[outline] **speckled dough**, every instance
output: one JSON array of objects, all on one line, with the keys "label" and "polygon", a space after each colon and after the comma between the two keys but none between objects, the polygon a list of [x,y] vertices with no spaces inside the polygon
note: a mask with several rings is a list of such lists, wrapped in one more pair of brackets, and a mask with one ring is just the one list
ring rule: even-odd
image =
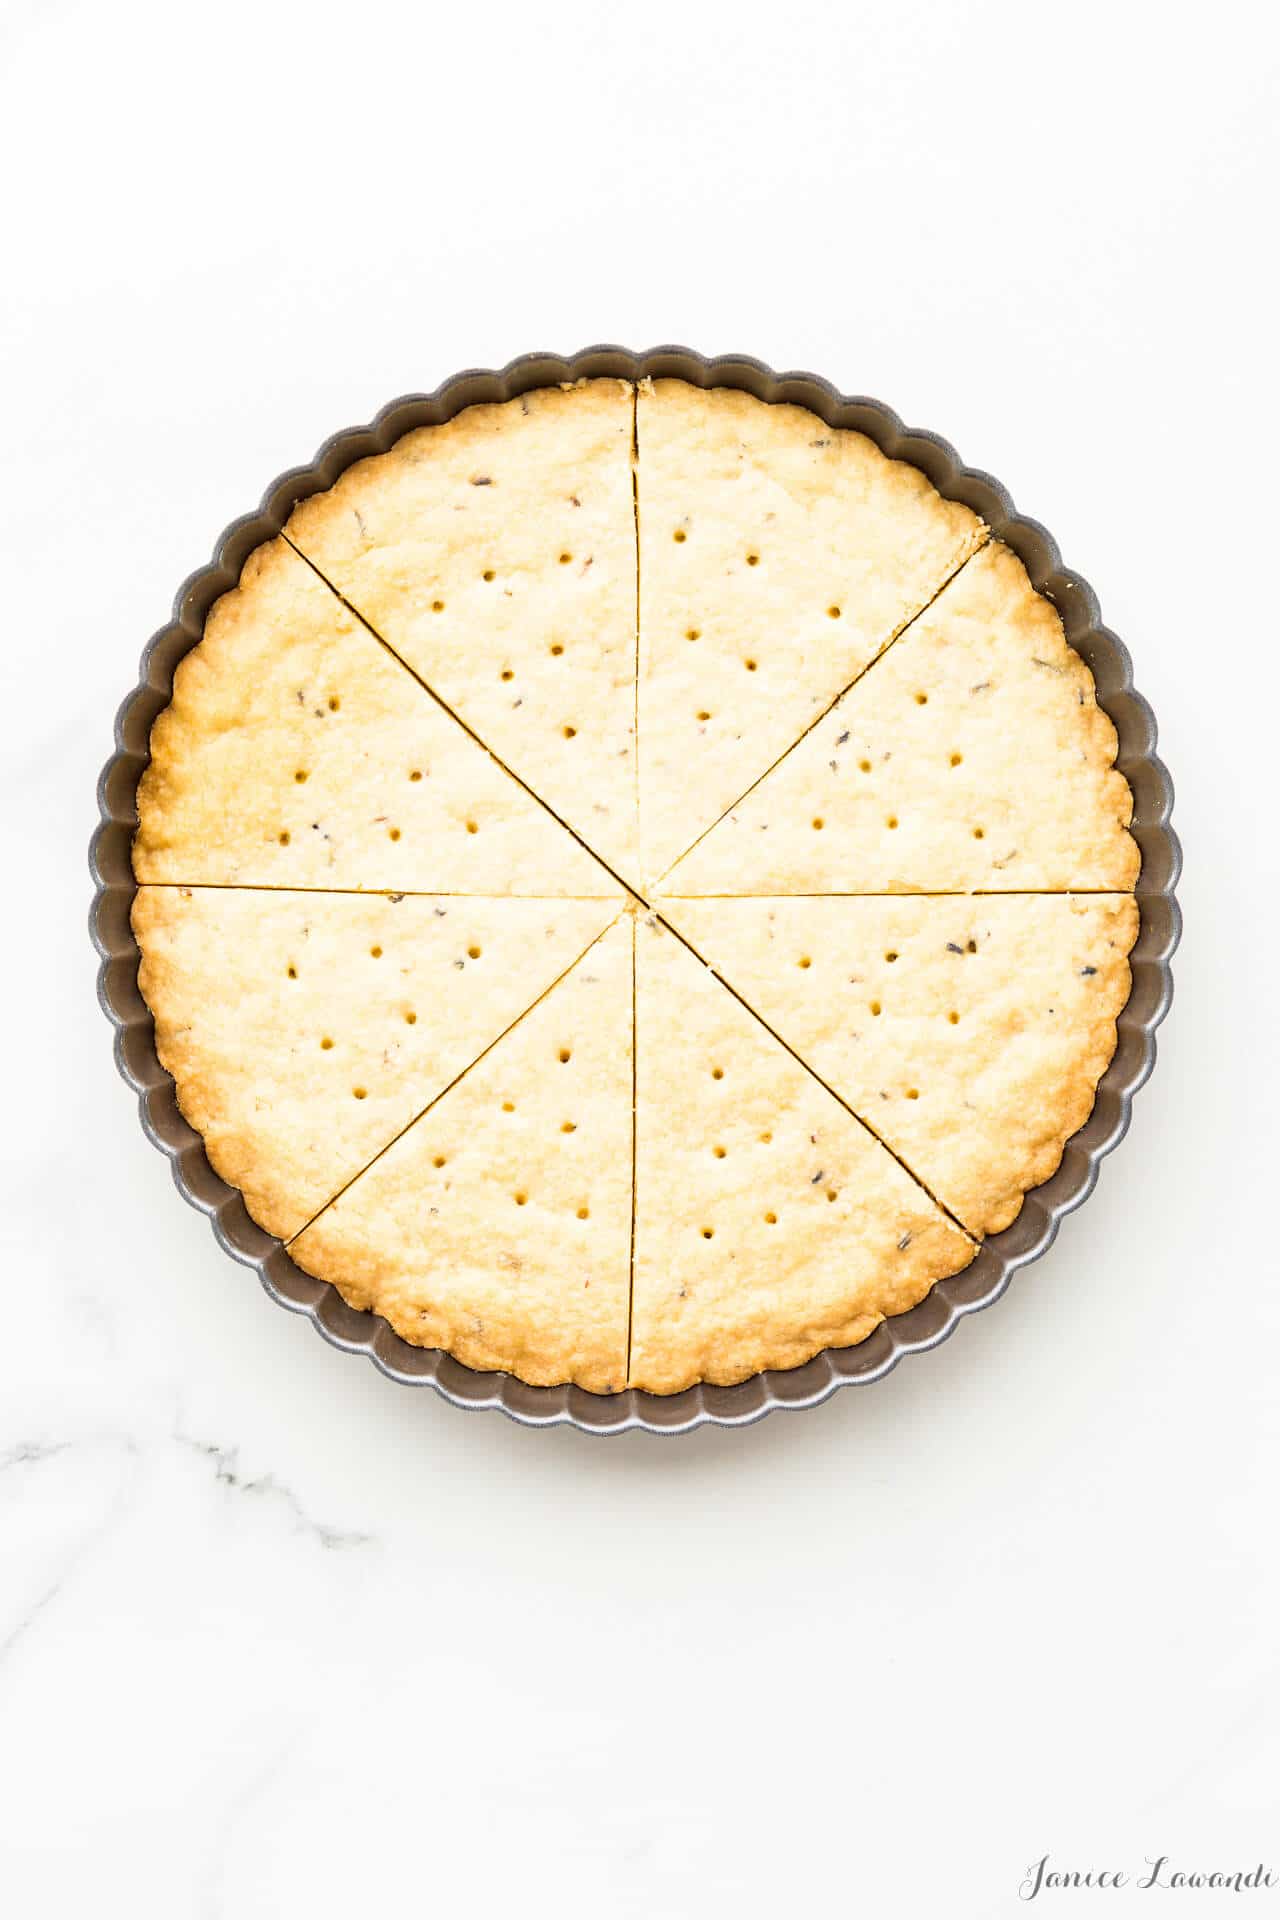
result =
[{"label": "speckled dough", "polygon": [[175,1080],[183,1114],[202,1135],[214,1170],[242,1192],[252,1217],[283,1238],[296,1231],[578,957],[617,910],[611,902],[496,900],[143,887],[134,900],[133,923],[142,952],[139,985],[155,1016],[157,1053]]},{"label": "speckled dough", "polygon": [[502,405],[469,407],[446,424],[407,434],[390,452],[355,464],[331,490],[295,508],[286,532],[381,635],[532,788],[627,880],[636,873],[636,778],[634,750],[636,571],[632,468],[633,392],[625,382],[599,379],[570,389],[543,389]]},{"label": "speckled dough", "polygon": [[533,1384],[575,1383],[597,1392],[615,1392],[625,1384],[632,1154],[632,918],[625,913],[549,995],[292,1244],[291,1255],[307,1271],[334,1283],[352,1305],[382,1314],[407,1340],[443,1348],[474,1368],[508,1370]]},{"label": "speckled dough", "polygon": [[638,478],[641,608],[639,714],[644,885],[651,885],[781,755],[927,601],[986,534],[969,509],[943,499],[917,468],[887,459],[866,436],[830,428],[803,408],[765,404],[744,393],[663,380],[641,389],[638,408]]},{"label": "speckled dough", "polygon": [[159,1055],[214,1167],[300,1264],[415,1343],[538,1384],[675,1393],[700,1380],[724,1385],[862,1340],[966,1264],[1058,1164],[1112,1057],[1138,923],[1131,795],[1088,671],[1016,558],[970,513],[861,436],[737,392],[598,380],[478,408],[407,436],[295,509],[287,533],[256,551],[177,673],[139,790],[134,921]]},{"label": "speckled dough", "polygon": [[1034,590],[1018,557],[994,541],[972,558],[938,598],[831,711],[668,877],[664,888],[681,894],[1133,888],[1140,854],[1129,832],[1132,792],[1114,765],[1117,734],[1097,704],[1091,673],[1065,639],[1059,614]]},{"label": "speckled dough", "polygon": [[726,1385],[768,1367],[794,1367],[828,1346],[848,1346],[867,1337],[885,1315],[903,1311],[918,1302],[936,1280],[969,1264],[975,1249],[881,1145],[775,1041],[674,936],[650,918],[637,926],[637,1101],[636,1195],[631,1384],[668,1394],[702,1379]]},{"label": "speckled dough", "polygon": [[176,669],[173,702],[159,714],[152,731],[150,763],[140,782],[133,868],[141,881],[428,891],[617,895],[617,884],[414,681],[285,542],[276,540],[250,554],[238,587],[221,598],[208,615],[204,637]]},{"label": "speckled dough", "polygon": [[1137,903],[1128,895],[889,899],[859,898],[676,901],[664,907],[700,952],[879,1134],[938,1198],[975,1234],[995,1233],[1016,1218],[1026,1192],[1056,1171],[1066,1141],[1089,1117],[1099,1080],[1116,1048],[1116,1020],[1131,990],[1128,955],[1138,934]]}]

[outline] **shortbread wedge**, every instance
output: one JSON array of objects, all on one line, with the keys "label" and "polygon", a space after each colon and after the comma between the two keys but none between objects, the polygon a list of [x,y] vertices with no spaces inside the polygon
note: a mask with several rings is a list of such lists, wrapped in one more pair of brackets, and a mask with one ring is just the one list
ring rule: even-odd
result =
[{"label": "shortbread wedge", "polygon": [[1115,727],[1098,705],[1090,669],[1066,641],[1057,609],[1034,589],[1018,557],[995,541],[980,551],[837,705],[671,872],[663,888],[677,894],[1129,889],[1136,883],[1141,857],[1129,830],[1133,801],[1128,784],[1116,767]]},{"label": "shortbread wedge", "polygon": [[829,427],[805,409],[764,404],[741,392],[661,380],[640,390],[638,402],[638,490],[640,557],[639,711],[644,885],[651,885],[789,748],[986,537],[982,524],[967,508],[942,498],[918,469],[886,458],[868,438]]},{"label": "shortbread wedge", "polygon": [[704,957],[876,1132],[940,1201],[975,1235],[991,1234],[1013,1222],[1028,1191],[1054,1174],[1068,1139],[1085,1123],[1116,1044],[1116,1020],[1130,992],[1129,954],[1138,932],[1138,905],[1129,895],[920,898],[719,899],[664,902],[664,909]]},{"label": "shortbread wedge", "polygon": [[606,901],[430,898],[146,886],[136,894],[132,920],[143,955],[138,983],[155,1017],[157,1053],[175,1079],[179,1105],[203,1138],[211,1165],[242,1192],[250,1215],[282,1238],[296,1232],[578,958],[617,911]]},{"label": "shortbread wedge", "polygon": [[347,471],[332,489],[299,505],[287,523],[286,534],[470,728],[628,882],[636,873],[635,671],[636,567],[632,468],[633,392],[623,381],[597,380],[566,390],[544,389],[505,404],[470,407],[443,426],[422,428]]},{"label": "shortbread wedge", "polygon": [[291,1255],[306,1271],[333,1282],[352,1306],[374,1310],[415,1344],[446,1348],[471,1368],[509,1371],[534,1384],[575,1383],[598,1393],[618,1392],[625,1383],[632,1156],[632,918],[625,913],[542,1000],[291,1244]]},{"label": "shortbread wedge", "polygon": [[252,552],[238,586],[213,605],[202,640],[177,667],[172,703],[159,714],[152,731],[151,760],[139,786],[134,868],[139,881],[374,890],[615,896],[619,891],[611,876],[438,705],[282,539]]},{"label": "shortbread wedge", "polygon": [[631,1384],[666,1394],[701,1380],[727,1385],[767,1367],[794,1367],[828,1346],[846,1346],[866,1338],[884,1317],[914,1305],[936,1280],[969,1264],[975,1248],[862,1124],[813,1078],[670,932],[652,917],[637,925],[637,1139]]}]

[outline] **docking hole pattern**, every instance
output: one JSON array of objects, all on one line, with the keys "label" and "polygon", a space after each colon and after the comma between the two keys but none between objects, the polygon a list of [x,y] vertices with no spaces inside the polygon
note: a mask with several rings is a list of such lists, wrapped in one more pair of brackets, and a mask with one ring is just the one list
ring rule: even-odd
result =
[{"label": "docking hole pattern", "polygon": [[[719,496],[657,484],[649,523],[644,405],[631,394],[625,427],[634,455],[633,579],[611,561],[595,448],[532,517],[504,523],[500,504],[522,481],[502,436],[577,396],[491,407],[482,469],[449,465],[467,415],[364,463],[296,510],[296,593],[343,633],[348,653],[290,666],[290,723],[255,840],[271,881],[140,880],[135,921],[160,1052],[212,1161],[301,1264],[417,1342],[543,1385],[569,1379],[600,1393],[734,1380],[860,1339],[964,1265],[1044,1178],[1088,1113],[1127,990],[1134,878],[1097,886],[1086,844],[1062,885],[1016,884],[1049,856],[1025,845],[1051,765],[1019,768],[1024,792],[998,785],[1011,714],[1044,715],[1115,803],[1119,831],[1130,817],[1087,670],[981,523],[812,416],[775,474],[754,401],[713,428],[744,517],[734,525]],[[816,541],[811,582],[792,563],[814,474],[865,459],[869,487],[901,499],[932,559],[884,534],[885,587]],[[671,747],[692,792],[683,850],[623,872],[601,853],[602,755],[626,762],[643,847],[650,778],[677,778],[641,713],[654,661],[668,674]],[[405,589],[366,561],[380,540],[407,572],[426,565],[389,494],[378,533],[376,470],[412,499],[438,449],[441,488],[475,530]],[[201,1058],[242,1015],[209,1007],[210,948],[236,925],[256,942],[236,979],[265,1064],[260,1088],[242,1063],[209,1069],[209,1105],[194,1090]],[[381,860],[442,862],[469,882],[433,894],[312,884],[317,846],[341,849],[355,822]],[[409,1251],[381,1292],[348,1272],[343,1234],[373,1193]],[[522,893],[515,818],[583,863],[596,892]],[[366,648],[402,696],[394,758],[380,777],[354,648]],[[307,1174],[291,1204],[271,1205],[254,1183],[274,1127],[294,1126]],[[634,628],[603,669],[598,619],[630,598]],[[598,694],[621,685],[634,718],[605,748]],[[952,846],[964,883],[947,890],[918,882],[937,844]],[[757,719],[791,712],[753,766],[741,750]],[[684,1027],[653,984],[668,969],[701,1023]],[[851,1275],[845,1291],[816,1279],[827,1247]],[[254,567],[275,542],[247,562],[239,594],[251,623]],[[504,730],[518,711],[529,754],[517,761]],[[855,885],[864,848],[889,884]],[[1038,1122],[1030,1090],[1049,1083],[1050,1122]],[[772,1311],[777,1357],[751,1329]],[[814,684],[808,710],[792,699],[797,672]],[[981,663],[959,677],[952,661],[967,647]],[[986,602],[975,593],[981,568],[997,578]],[[806,880],[849,871],[849,887]]]}]

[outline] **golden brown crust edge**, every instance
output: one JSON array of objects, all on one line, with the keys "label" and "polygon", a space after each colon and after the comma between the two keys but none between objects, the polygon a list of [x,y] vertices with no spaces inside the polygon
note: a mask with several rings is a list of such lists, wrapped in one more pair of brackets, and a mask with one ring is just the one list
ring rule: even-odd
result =
[{"label": "golden brown crust edge", "polygon": [[424,462],[464,459],[491,451],[496,437],[507,433],[520,422],[531,421],[536,432],[544,425],[543,416],[555,417],[571,407],[574,426],[588,438],[593,432],[606,443],[617,426],[619,405],[624,398],[628,414],[633,390],[628,381],[607,377],[536,389],[511,400],[471,404],[446,421],[409,430],[385,450],[356,461],[329,487],[297,503],[286,522],[286,537],[304,553],[318,554],[327,565],[349,562],[367,550],[353,506],[394,495],[406,471]]},{"label": "golden brown crust edge", "polygon": [[1056,605],[1035,587],[1023,561],[1005,542],[993,538],[983,550],[982,564],[990,573],[990,618],[994,621],[1002,613],[1012,624],[1020,619],[1030,631],[1040,633],[1039,647],[1062,669],[1078,698],[1073,717],[1081,730],[1080,752],[1103,771],[1097,806],[1100,820],[1116,819],[1122,837],[1108,850],[1112,866],[1100,866],[1098,883],[1120,892],[1134,892],[1140,874],[1141,851],[1131,832],[1134,807],[1132,787],[1117,765],[1120,743],[1114,722],[1098,701],[1093,669],[1068,639],[1062,615]]},{"label": "golden brown crust edge", "polygon": [[1061,1165],[1067,1146],[1088,1120],[1096,1103],[1099,1084],[1114,1057],[1119,1041],[1119,1020],[1132,993],[1132,972],[1129,957],[1140,933],[1140,910],[1135,897],[1117,903],[1121,914],[1117,926],[1120,944],[1106,965],[1101,986],[1104,1002],[1075,1076],[1058,1101],[1052,1135],[1031,1155],[1021,1187],[991,1200],[983,1216],[965,1224],[986,1238],[1014,1224],[1028,1195],[1051,1178]]},{"label": "golden brown crust edge", "polygon": [[283,1240],[298,1228],[296,1218],[281,1202],[278,1188],[256,1178],[256,1157],[249,1144],[233,1130],[219,1131],[216,1121],[216,1096],[205,1075],[201,1048],[194,1043],[189,1026],[169,1015],[169,1006],[182,1003],[181,984],[174,962],[153,944],[151,937],[164,910],[159,895],[140,887],[131,910],[131,922],[140,951],[138,986],[154,1020],[156,1054],[163,1068],[173,1077],[178,1110],[201,1139],[210,1166],[226,1183],[239,1191],[250,1217],[267,1232]]},{"label": "golden brown crust edge", "polygon": [[845,1319],[812,1329],[780,1331],[764,1327],[736,1338],[733,1362],[706,1355],[693,1356],[681,1367],[672,1354],[663,1354],[639,1368],[633,1367],[627,1385],[666,1397],[700,1384],[731,1387],[768,1370],[791,1371],[826,1351],[846,1349],[866,1341],[886,1319],[894,1318],[919,1304],[937,1282],[965,1270],[979,1250],[972,1242],[961,1260],[953,1258],[959,1236],[938,1234],[935,1248],[919,1261],[914,1271],[884,1293],[882,1308],[857,1312]]},{"label": "golden brown crust edge", "polygon": [[701,388],[674,376],[639,382],[641,405],[665,402],[673,406],[685,401],[694,433],[729,426],[749,443],[766,426],[771,442],[804,444],[816,426],[823,436],[846,450],[847,455],[882,473],[904,501],[928,505],[940,520],[949,524],[963,552],[976,552],[989,536],[984,522],[968,507],[941,494],[927,474],[910,462],[885,453],[870,436],[853,427],[829,427],[813,409],[793,403],[764,401],[740,388],[719,387]]},{"label": "golden brown crust edge", "polygon": [[[924,1271],[880,1312],[859,1314],[834,1331],[761,1339],[731,1366],[710,1365],[685,1377],[670,1369],[668,1378],[627,1381],[659,1394],[677,1393],[703,1380],[712,1385],[734,1385],[767,1368],[797,1368],[828,1347],[843,1348],[865,1341],[885,1317],[908,1311],[942,1278],[964,1268],[940,1261],[938,1272]],[[981,1231],[994,1234],[1011,1224],[1020,1211],[1027,1193],[1051,1177],[1060,1164],[1068,1142],[1085,1123],[1095,1103],[1098,1085],[1118,1045],[1117,1021],[1132,988],[1127,950],[1115,962],[1116,988],[1123,984],[1111,1020],[1100,1029],[1079,1077],[1059,1102],[1057,1138],[1046,1142],[1031,1161],[1025,1190],[993,1203]],[[505,1369],[534,1385],[558,1384],[565,1376],[540,1369],[535,1358],[515,1363],[460,1327],[429,1338],[394,1309],[374,1308],[410,1343],[449,1351],[461,1364],[483,1371]],[[162,1064],[175,1078],[179,1105],[188,1121],[203,1134],[209,1119],[208,1102],[184,1028],[156,1012],[156,1049]],[[234,1141],[205,1137],[206,1152],[217,1173],[243,1193],[247,1210],[267,1231],[285,1238],[288,1231],[269,1203],[253,1191],[253,1166]],[[171,706],[157,716],[152,735],[152,759],[138,788],[140,823],[151,808],[163,809],[168,724],[173,725]],[[146,951],[144,893],[138,893],[134,921],[142,953],[138,985],[153,1012],[164,999],[163,965]],[[604,1379],[601,1365],[588,1361],[567,1377],[590,1391],[616,1391],[616,1383]],[[358,1310],[374,1306],[358,1276],[333,1281],[342,1297]],[[1141,859],[1137,845],[1130,839],[1132,877],[1118,882],[1120,888],[1135,886]],[[250,557],[242,586],[248,582],[250,569],[283,543],[273,541]],[[1115,729],[1101,709],[1097,716],[1109,730],[1115,759]],[[1132,795],[1125,777],[1116,771],[1129,801],[1127,819],[1132,817]],[[1133,905],[1131,948],[1138,931],[1137,904]],[[135,865],[144,834],[141,828],[135,843]]]},{"label": "golden brown crust edge", "polygon": [[345,1302],[356,1311],[368,1311],[387,1322],[396,1334],[414,1347],[441,1352],[476,1372],[507,1372],[526,1384],[541,1387],[575,1385],[594,1393],[615,1394],[631,1383],[622,1379],[626,1364],[616,1365],[606,1353],[580,1350],[566,1357],[549,1358],[557,1344],[530,1338],[530,1322],[513,1320],[498,1329],[494,1339],[491,1315],[483,1337],[454,1315],[433,1314],[404,1306],[382,1288],[380,1272],[355,1272],[349,1254],[344,1251],[345,1272],[330,1271],[324,1243],[322,1218],[308,1229],[305,1237],[313,1251],[296,1243],[289,1246],[290,1256],[302,1270],[333,1285]]},{"label": "golden brown crust edge", "polygon": [[207,614],[201,638],[176,665],[170,699],[154,719],[150,734],[148,763],[139,782],[136,799],[138,821],[130,856],[135,877],[140,883],[170,880],[163,863],[164,834],[157,830],[164,817],[171,797],[180,798],[192,739],[201,732],[199,714],[211,687],[216,687],[227,657],[234,655],[242,631],[256,621],[258,600],[275,592],[285,597],[297,569],[303,564],[284,539],[276,537],[250,552],[236,585],[218,598]]}]

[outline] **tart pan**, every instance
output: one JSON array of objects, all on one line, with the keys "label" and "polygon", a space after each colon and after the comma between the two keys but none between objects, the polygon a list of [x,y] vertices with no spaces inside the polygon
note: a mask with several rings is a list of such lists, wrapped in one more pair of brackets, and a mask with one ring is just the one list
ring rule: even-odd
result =
[{"label": "tart pan", "polygon": [[[778,1408],[811,1408],[842,1387],[879,1381],[903,1356],[939,1345],[964,1317],[996,1301],[1015,1274],[1049,1248],[1065,1215],[1089,1197],[1103,1157],[1119,1144],[1129,1125],[1132,1100],[1155,1064],[1155,1030],[1169,1008],[1180,915],[1174,895],[1181,854],[1170,825],[1173,785],[1157,753],[1155,716],[1133,686],[1130,655],[1102,622],[1097,599],[1085,579],[1062,566],[1056,543],[1040,524],[1016,513],[1008,492],[988,474],[964,466],[946,440],[905,426],[891,409],[871,399],[843,396],[819,376],[776,372],[747,356],[704,357],[683,347],[659,347],[643,353],[599,345],[567,358],[541,353],[521,356],[502,369],[462,371],[431,393],[391,401],[369,425],[341,431],[323,444],[310,465],[290,470],[271,483],[257,511],[233,521],[219,540],[212,562],[192,575],[177,593],[172,619],[146,644],[136,685],[115,718],[115,749],[98,782],[100,822],[91,843],[90,864],[95,886],[90,932],[101,959],[98,998],[116,1030],[116,1064],[137,1095],[143,1131],[168,1158],[183,1198],[208,1215],[217,1238],[231,1256],[253,1268],[276,1303],[307,1316],[330,1344],[368,1357],[393,1381],[430,1386],[461,1409],[497,1408],[525,1426],[569,1425],[598,1435],[633,1430],[675,1435],[704,1425],[743,1426]],[[151,722],[171,698],[175,666],[200,638],[209,607],[234,584],[250,551],[279,533],[297,501],[330,487],[355,461],[385,450],[411,429],[446,421],[470,404],[508,400],[534,388],[595,376],[678,378],[697,386],[739,387],[764,401],[800,404],[832,426],[858,429],[889,455],[919,467],[944,496],[968,505],[1020,556],[1034,584],[1060,610],[1068,640],[1092,668],[1099,700],[1119,736],[1117,763],[1134,792],[1133,833],[1141,849],[1139,936],[1131,958],[1133,990],[1118,1022],[1118,1043],[1087,1123],[1067,1144],[1057,1173],[1027,1196],[1015,1224],[987,1240],[967,1270],[937,1283],[917,1307],[884,1322],[859,1346],[827,1350],[793,1371],[767,1370],[731,1388],[701,1384],[669,1398],[634,1388],[606,1397],[572,1386],[534,1387],[506,1374],[471,1371],[446,1353],[413,1347],[377,1315],[349,1307],[332,1285],[301,1272],[280,1242],[251,1220],[240,1193],[212,1171],[199,1136],[179,1112],[173,1080],[157,1059],[152,1018],[137,986],[139,951],[130,926],[137,785],[148,760]]]}]

